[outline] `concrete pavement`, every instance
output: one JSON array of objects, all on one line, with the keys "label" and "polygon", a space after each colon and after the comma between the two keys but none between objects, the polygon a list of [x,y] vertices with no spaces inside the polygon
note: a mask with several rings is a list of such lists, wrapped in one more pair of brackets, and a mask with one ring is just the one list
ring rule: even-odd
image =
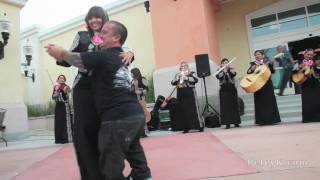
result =
[{"label": "concrete pavement", "polygon": [[[314,180],[318,180],[320,176],[320,156],[319,152],[320,146],[320,123],[310,123],[304,124],[300,122],[292,122],[269,126],[245,126],[238,128],[232,128],[227,130],[222,128],[210,129],[205,130],[210,131],[226,145],[235,152],[242,158],[257,169],[258,173],[215,178],[210,178],[213,180],[265,180],[292,180],[297,179]],[[27,149],[20,149],[24,147],[22,145],[19,150],[17,141],[15,150],[0,150],[0,180],[8,180],[17,174],[25,170],[33,164],[47,157],[60,149],[64,145],[54,145],[51,138],[53,134],[46,136],[44,132],[42,138],[42,143],[37,142],[35,137],[34,143],[39,145],[33,148],[29,145]],[[157,131],[150,134],[152,136],[165,136],[170,134],[174,134],[174,132]],[[46,147],[36,148],[43,144],[43,137],[48,137]],[[0,149],[4,148],[1,145]],[[12,147],[15,145],[11,143]]]}]

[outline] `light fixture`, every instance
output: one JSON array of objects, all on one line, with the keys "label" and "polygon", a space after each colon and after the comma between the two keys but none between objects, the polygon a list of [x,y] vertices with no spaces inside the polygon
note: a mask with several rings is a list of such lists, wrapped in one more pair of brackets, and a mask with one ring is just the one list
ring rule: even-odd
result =
[{"label": "light fixture", "polygon": [[25,46],[23,46],[23,52],[25,56],[26,60],[26,63],[29,67],[32,59],[33,49],[34,48],[30,45],[29,44],[29,39],[27,39],[27,42]]},{"label": "light fixture", "polygon": [[145,0],[144,3],[145,8],[147,13],[150,12],[150,4],[149,0]]},{"label": "light fixture", "polygon": [[8,43],[8,41],[10,33],[9,34],[10,30],[10,23],[6,17],[6,13],[5,12],[3,18],[0,19],[0,30],[2,37],[3,41],[0,41],[0,59],[3,59],[4,57],[4,48]]},{"label": "light fixture", "polygon": [[[36,82],[35,81],[34,69],[30,69],[29,71],[29,68],[26,64],[24,67],[24,71],[25,77],[28,77],[32,79],[32,82]],[[31,75],[28,74],[32,73],[31,74]]]}]

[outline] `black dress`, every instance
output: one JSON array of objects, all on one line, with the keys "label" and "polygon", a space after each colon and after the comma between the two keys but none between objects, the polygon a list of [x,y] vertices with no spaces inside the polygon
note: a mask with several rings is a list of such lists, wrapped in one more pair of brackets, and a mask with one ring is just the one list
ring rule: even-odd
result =
[{"label": "black dress", "polygon": [[[314,122],[320,122],[320,83],[318,78],[320,77],[320,69],[314,66],[313,65],[314,74],[304,82],[301,85],[301,89],[302,109],[302,121],[303,123]],[[294,69],[293,73],[298,73]]]},{"label": "black dress", "polygon": [[[274,93],[274,89],[273,84],[271,80],[271,75],[269,79],[263,87],[254,93],[255,114],[255,123],[259,125],[268,125],[275,124],[281,122],[280,116],[278,108],[276,99]],[[258,62],[250,62],[250,66],[247,72],[248,74],[253,73],[252,68],[253,65],[258,65]],[[274,73],[273,65],[269,64],[268,66],[271,72]]]},{"label": "black dress", "polygon": [[226,72],[222,71],[218,74],[216,76],[217,79],[219,79],[220,85],[219,95],[220,99],[220,111],[221,125],[240,124],[241,122],[239,110],[237,89],[234,84],[234,77],[236,76],[236,72],[231,68]]},{"label": "black dress", "polygon": [[[97,114],[94,103],[94,99],[92,89],[92,76],[94,76],[94,71],[87,69],[79,69],[73,85],[73,94],[74,116],[75,127],[74,130],[74,145],[77,157],[79,167],[82,179],[90,180],[101,179],[98,164],[99,155],[98,150],[98,133],[100,125],[100,121]],[[94,42],[91,41],[89,33],[86,31],[78,32],[75,38],[71,47],[71,52],[89,52],[98,50],[98,46],[96,46]],[[71,65],[66,63],[60,63],[58,64],[67,67]]]},{"label": "black dress", "polygon": [[[204,127],[204,122],[202,117],[201,116],[199,109],[195,87],[195,85],[198,81],[198,79],[192,75],[194,74],[192,73],[191,73],[186,76],[186,78],[182,83],[176,78],[171,82],[172,85],[176,85],[177,87],[177,117],[179,117],[175,119],[180,122],[173,122],[171,123],[179,125],[177,126],[173,126],[172,129],[174,131],[184,130],[184,132],[187,132],[192,129],[196,130],[200,130],[202,131]],[[176,77],[178,76],[180,74],[177,74]]]},{"label": "black dress", "polygon": [[73,121],[69,102],[68,101],[68,94],[63,91],[62,89],[56,90],[54,88],[52,95],[52,99],[55,100],[55,108],[54,125],[55,143],[58,144],[69,143],[73,141]]}]

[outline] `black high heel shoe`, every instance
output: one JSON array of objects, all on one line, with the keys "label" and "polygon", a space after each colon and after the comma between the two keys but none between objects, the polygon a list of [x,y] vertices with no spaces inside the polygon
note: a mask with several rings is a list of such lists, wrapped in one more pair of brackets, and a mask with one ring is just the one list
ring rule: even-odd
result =
[{"label": "black high heel shoe", "polygon": [[184,134],[189,132],[189,130],[185,130],[181,133],[185,133]]}]

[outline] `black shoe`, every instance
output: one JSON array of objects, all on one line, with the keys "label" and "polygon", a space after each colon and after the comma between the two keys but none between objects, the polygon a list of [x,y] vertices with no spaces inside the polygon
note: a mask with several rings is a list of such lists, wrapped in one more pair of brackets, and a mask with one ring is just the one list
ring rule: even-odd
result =
[{"label": "black shoe", "polygon": [[283,93],[275,93],[279,96],[283,96]]},{"label": "black shoe", "polygon": [[228,125],[230,124],[226,125],[226,129],[230,129],[230,125]]},{"label": "black shoe", "polygon": [[240,127],[240,125],[238,124],[233,125],[236,127]]},{"label": "black shoe", "polygon": [[199,132],[203,132],[204,131],[204,127],[200,127],[199,130]]},{"label": "black shoe", "polygon": [[189,131],[190,130],[185,130],[181,133],[188,133]]}]

